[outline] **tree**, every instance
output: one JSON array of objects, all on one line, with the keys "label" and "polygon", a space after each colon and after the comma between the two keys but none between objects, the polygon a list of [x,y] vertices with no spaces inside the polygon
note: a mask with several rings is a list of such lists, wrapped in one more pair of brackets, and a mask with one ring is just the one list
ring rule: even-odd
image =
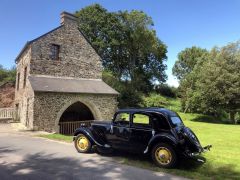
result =
[{"label": "tree", "polygon": [[0,65],[0,85],[6,82],[13,82],[14,84],[16,76],[16,71],[15,67],[10,68],[12,69],[6,69],[2,67],[4,66]]},{"label": "tree", "polygon": [[113,51],[115,46],[118,46],[120,41],[121,41],[121,26],[117,19],[113,13],[110,13],[104,8],[98,4],[93,4],[95,5],[88,6],[84,8],[79,11],[76,11],[76,17],[77,15],[79,24],[79,28],[88,39],[91,43],[95,49],[100,55],[101,56],[103,61],[103,65],[105,68],[109,66],[112,61],[111,58],[115,55],[111,52]]},{"label": "tree", "polygon": [[175,75],[180,81],[183,79],[192,71],[197,63],[203,59],[208,55],[208,51],[205,49],[203,49],[198,47],[194,46],[193,47],[185,49],[178,54],[178,59],[175,63],[172,70],[174,76]]},{"label": "tree", "polygon": [[163,96],[172,98],[176,98],[177,96],[177,88],[169,86],[168,84],[159,84],[161,85],[157,85],[155,88],[155,91]]},{"label": "tree", "polygon": [[203,63],[208,60],[209,52],[205,49],[193,46],[193,47],[182,50],[178,55],[178,60],[176,61],[172,70],[174,75],[180,80],[180,84],[178,89],[181,97],[181,100],[182,108],[184,112],[191,111],[197,112],[200,110],[196,107],[198,106],[193,106],[193,104],[196,104],[192,102],[193,99],[191,98],[196,89],[196,85],[195,85],[198,78],[198,73]]},{"label": "tree", "polygon": [[129,88],[133,88],[133,91],[148,92],[152,90],[154,82],[165,82],[167,77],[165,73],[166,66],[164,62],[166,59],[167,48],[156,35],[156,33],[153,29],[154,25],[152,19],[143,12],[134,10],[130,12],[126,11],[121,11],[113,13],[109,12],[98,4],[94,4],[76,12],[76,14],[79,18],[79,27],[95,48],[102,58],[104,68],[107,70],[112,72],[114,76],[116,76],[119,81],[125,81]]},{"label": "tree", "polygon": [[230,114],[230,118],[233,123],[237,123],[235,120],[235,114],[239,111],[240,107],[240,70],[240,42],[229,44],[221,48],[213,48],[209,55],[209,59],[202,64],[198,69],[198,73],[195,68],[194,71],[190,75],[195,77],[195,87],[187,91],[189,103],[192,109],[197,109],[204,112],[211,112],[216,113],[224,110]]},{"label": "tree", "polygon": [[118,102],[119,102],[118,106],[121,108],[131,107],[135,107],[139,106],[141,101],[142,101],[141,95],[142,94],[138,92],[136,93],[133,88],[129,88],[129,82],[119,80],[114,76],[112,72],[108,71],[104,70],[106,71],[103,71],[103,81],[115,89],[119,92],[121,92],[119,96],[118,97]]}]

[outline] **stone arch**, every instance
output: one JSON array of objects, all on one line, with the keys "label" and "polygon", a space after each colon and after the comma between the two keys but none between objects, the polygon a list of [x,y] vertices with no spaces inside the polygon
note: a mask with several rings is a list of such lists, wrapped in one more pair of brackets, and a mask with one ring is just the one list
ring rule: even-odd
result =
[{"label": "stone arch", "polygon": [[55,132],[59,132],[59,122],[64,112],[72,105],[79,102],[80,103],[84,104],[91,112],[93,116],[93,117],[95,120],[99,120],[103,118],[102,117],[101,114],[99,110],[94,103],[93,103],[82,98],[78,98],[67,102],[60,110],[57,115],[57,117],[55,121],[55,125],[54,130]]}]

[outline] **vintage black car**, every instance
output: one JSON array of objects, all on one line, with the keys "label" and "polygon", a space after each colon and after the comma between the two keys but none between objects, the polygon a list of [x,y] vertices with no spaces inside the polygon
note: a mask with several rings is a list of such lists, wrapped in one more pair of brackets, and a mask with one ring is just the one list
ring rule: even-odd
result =
[{"label": "vintage black car", "polygon": [[156,164],[161,167],[170,168],[175,166],[177,162],[182,156],[189,157],[194,157],[205,151],[210,149],[211,145],[204,147],[202,147],[198,139],[191,129],[185,126],[177,113],[164,108],[146,108],[144,109],[126,109],[118,110],[115,114],[112,121],[94,121],[88,126],[83,124],[80,128],[76,129],[74,136],[75,146],[78,152],[83,153],[89,152],[92,148],[94,146],[101,150],[116,149],[121,150],[125,150],[138,153],[149,153]]}]

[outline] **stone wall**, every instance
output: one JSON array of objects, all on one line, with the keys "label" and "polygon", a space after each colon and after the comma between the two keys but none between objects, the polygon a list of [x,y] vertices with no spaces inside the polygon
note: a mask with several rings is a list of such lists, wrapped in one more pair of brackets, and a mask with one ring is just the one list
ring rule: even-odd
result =
[{"label": "stone wall", "polygon": [[61,116],[68,107],[76,102],[81,102],[86,105],[90,109],[94,116],[95,120],[110,120],[115,112],[117,107],[117,95],[89,94],[78,94],[56,93],[41,93],[39,92],[35,94],[34,111],[34,120],[33,125],[35,130],[42,130],[52,132],[58,132],[58,123]]},{"label": "stone wall", "polygon": [[[63,77],[61,76],[70,77],[82,78],[95,79],[101,79],[102,75],[102,67],[100,58],[96,52],[86,40],[83,36],[78,29],[77,22],[71,22],[67,21],[65,24],[60,26],[60,27],[36,40],[32,44],[31,70],[31,74],[49,75]],[[59,60],[52,60],[51,57],[51,48],[50,50],[52,44],[56,44],[60,46]]]},{"label": "stone wall", "polygon": [[[15,94],[15,98],[14,103],[16,108],[17,103],[18,105],[18,110],[16,118],[18,118],[15,120],[18,120],[27,127],[31,129],[32,129],[33,125],[33,111],[34,93],[29,82],[28,78],[30,70],[31,52],[31,47],[30,47],[25,50],[25,51],[20,57],[17,64],[16,69],[16,74],[20,73],[20,77],[18,82],[16,77]],[[24,88],[24,75],[25,67],[27,67],[26,80],[26,85]],[[17,89],[17,83],[19,83],[19,87],[19,89]]]}]

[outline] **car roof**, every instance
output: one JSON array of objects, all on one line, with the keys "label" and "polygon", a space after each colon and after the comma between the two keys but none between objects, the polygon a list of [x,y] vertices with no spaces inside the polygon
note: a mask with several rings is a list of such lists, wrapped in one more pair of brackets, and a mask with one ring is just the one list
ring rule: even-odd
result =
[{"label": "car roof", "polygon": [[177,116],[179,115],[175,112],[165,108],[159,107],[149,107],[147,108],[132,108],[120,109],[116,112],[126,112],[130,113],[143,112],[152,112],[161,113],[165,115],[165,116],[169,116],[174,117],[172,116]]}]

